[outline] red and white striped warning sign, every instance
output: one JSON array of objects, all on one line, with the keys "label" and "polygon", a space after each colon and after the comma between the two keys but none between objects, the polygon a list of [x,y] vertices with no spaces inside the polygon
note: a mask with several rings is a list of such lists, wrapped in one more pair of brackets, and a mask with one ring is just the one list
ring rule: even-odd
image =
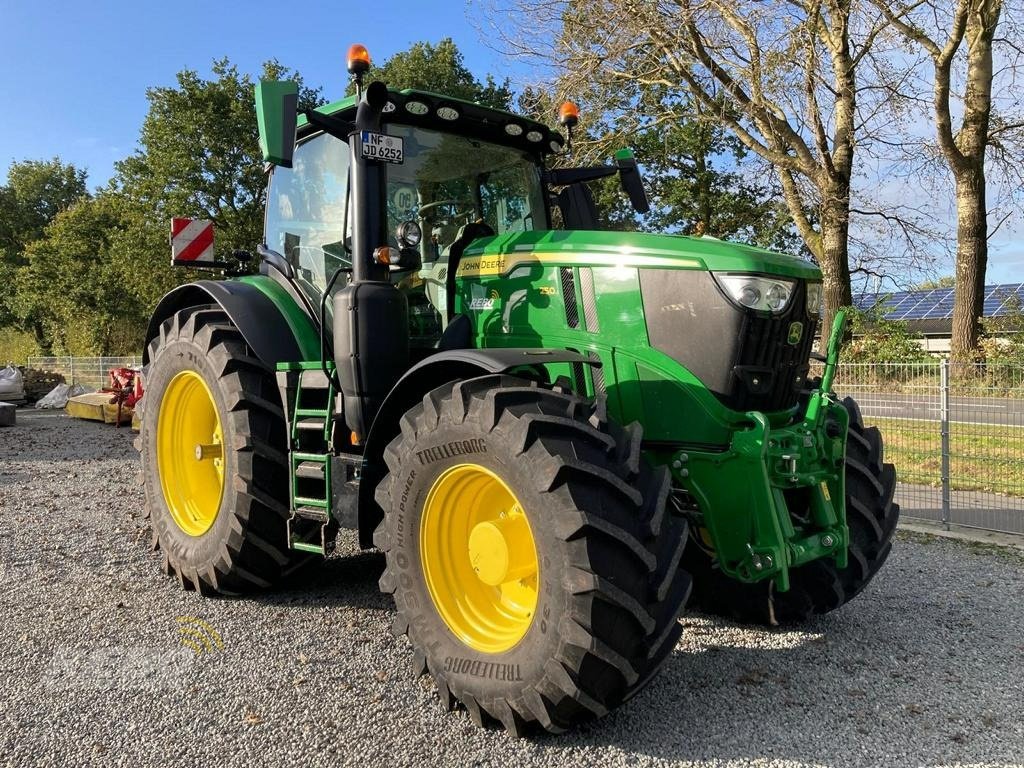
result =
[{"label": "red and white striped warning sign", "polygon": [[213,223],[208,220],[198,220],[186,218],[173,218],[171,224],[172,264],[207,264],[214,263],[214,234]]}]

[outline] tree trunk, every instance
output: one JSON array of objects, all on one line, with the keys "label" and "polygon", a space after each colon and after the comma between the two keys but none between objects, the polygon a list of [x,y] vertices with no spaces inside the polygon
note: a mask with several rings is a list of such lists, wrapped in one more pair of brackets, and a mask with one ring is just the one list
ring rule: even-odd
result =
[{"label": "tree trunk", "polygon": [[993,74],[993,56],[992,45],[1002,6],[1001,0],[982,0],[970,8],[966,23],[965,38],[968,44],[963,124],[954,138],[956,151],[945,150],[955,177],[958,226],[957,232],[956,285],[951,344],[951,356],[956,362],[965,363],[976,355],[984,297],[984,287],[987,264],[987,219],[985,177],[985,160],[991,112],[991,94]]},{"label": "tree trunk", "polygon": [[48,356],[52,354],[52,340],[42,322],[38,320],[30,320],[30,328],[41,356]]},{"label": "tree trunk", "polygon": [[825,351],[834,319],[839,309],[852,304],[852,297],[848,253],[849,207],[849,189],[847,185],[835,184],[829,186],[826,199],[821,208],[821,254],[819,258],[819,266],[823,274],[823,284],[824,306],[820,331],[820,350]]},{"label": "tree trunk", "polygon": [[956,293],[952,325],[951,354],[956,361],[967,361],[976,355],[984,297],[984,287],[987,262],[987,219],[984,165],[975,164],[957,174],[955,187],[956,191],[958,226],[956,264]]}]

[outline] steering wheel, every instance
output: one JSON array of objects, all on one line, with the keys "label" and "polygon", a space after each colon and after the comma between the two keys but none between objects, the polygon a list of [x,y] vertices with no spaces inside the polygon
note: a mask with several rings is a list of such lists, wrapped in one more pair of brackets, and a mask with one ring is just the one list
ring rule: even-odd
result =
[{"label": "steering wheel", "polygon": [[[417,216],[422,219],[424,218],[424,213],[434,208],[446,205],[457,206],[461,205],[464,201],[456,199],[445,199],[428,203],[419,207]],[[464,210],[456,209],[451,215],[452,219],[456,219],[474,214],[475,210],[472,206]]]}]

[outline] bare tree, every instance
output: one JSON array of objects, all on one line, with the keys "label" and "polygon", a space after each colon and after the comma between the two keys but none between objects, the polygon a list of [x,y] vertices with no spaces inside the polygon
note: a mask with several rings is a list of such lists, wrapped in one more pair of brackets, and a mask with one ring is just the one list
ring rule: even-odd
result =
[{"label": "bare tree", "polygon": [[778,177],[785,204],[803,241],[824,272],[826,324],[840,307],[852,303],[849,243],[854,155],[885,120],[878,107],[888,96],[858,82],[858,73],[889,20],[866,0],[567,0],[563,2],[530,2],[530,29],[519,27],[519,36],[506,35],[507,47],[535,56],[542,43],[530,33],[539,30],[558,41],[562,88],[582,91],[596,78],[614,94],[616,82],[622,89],[652,84],[684,90],[703,117],[726,127],[749,150],[771,165]]},{"label": "bare tree", "polygon": [[[1018,122],[1002,119],[993,120],[994,45],[1004,0],[957,0],[953,3],[928,0],[921,0],[908,4],[871,0],[893,26],[930,58],[933,71],[931,107],[939,150],[954,179],[957,221],[957,243],[955,268],[956,288],[952,334],[952,353],[955,358],[965,359],[973,355],[977,347],[987,265],[989,229],[986,183],[986,150],[990,145],[1006,151],[1001,139],[1022,127]],[[963,93],[957,99],[955,70],[962,66]],[[954,127],[954,104],[960,108],[959,127]]]}]

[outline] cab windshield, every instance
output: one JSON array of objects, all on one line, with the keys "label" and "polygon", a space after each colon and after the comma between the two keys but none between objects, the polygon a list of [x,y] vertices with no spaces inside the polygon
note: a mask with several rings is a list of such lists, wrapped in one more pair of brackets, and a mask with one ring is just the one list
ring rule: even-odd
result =
[{"label": "cab windshield", "polygon": [[[446,269],[450,248],[465,223],[483,221],[497,234],[547,228],[547,216],[538,164],[529,154],[504,146],[425,129],[389,123],[384,132],[404,139],[404,163],[386,166],[386,232],[391,245],[398,247],[395,233],[400,223],[415,222],[422,233],[419,249],[422,264],[419,270],[393,272],[391,278],[407,296],[410,315],[410,341],[413,347],[432,348],[446,325]],[[296,283],[316,305],[329,278],[338,267],[350,267],[351,217],[344,214],[350,204],[348,143],[327,134],[319,134],[296,146],[292,168],[275,168],[270,184],[264,233],[269,247],[281,253],[294,268]]]},{"label": "cab windshield", "polygon": [[411,221],[417,223],[422,233],[421,256],[424,264],[447,260],[449,249],[463,225],[482,220],[497,234],[548,228],[539,168],[535,159],[519,150],[470,138],[399,124],[388,124],[384,130],[390,135],[402,137],[404,145],[404,162],[387,167],[387,229],[391,240],[400,223]]}]

